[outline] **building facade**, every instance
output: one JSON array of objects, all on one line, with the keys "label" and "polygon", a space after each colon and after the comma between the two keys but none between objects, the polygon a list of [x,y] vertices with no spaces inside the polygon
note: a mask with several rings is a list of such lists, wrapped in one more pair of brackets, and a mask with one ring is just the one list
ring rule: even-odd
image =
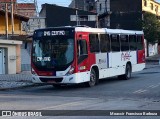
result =
[{"label": "building facade", "polygon": [[[96,25],[96,13],[80,10],[75,9],[66,7],[59,6],[55,5],[47,4],[43,4],[42,7],[42,9],[40,13],[40,17],[46,18],[45,19],[45,25],[46,27],[50,27],[67,26],[84,25],[90,26],[91,27],[95,27]],[[62,13],[64,14],[59,14]]]},{"label": "building facade", "polygon": [[99,16],[99,25],[100,27],[115,28],[125,29],[138,30],[142,30],[142,26],[137,23],[141,20],[143,20],[143,13],[145,12],[149,12],[156,15],[157,17],[157,19],[160,15],[160,4],[157,2],[153,0],[97,0],[97,12]]},{"label": "building facade", "polygon": [[[14,13],[13,16],[14,16],[13,19],[14,22],[12,23],[15,25],[12,25],[11,20],[11,12],[9,9],[7,13],[8,19],[7,21],[6,18],[6,12],[4,11],[3,4],[4,6],[3,2],[1,5],[0,14],[0,74],[13,74],[20,73],[21,71],[21,50],[22,40],[21,42],[23,36],[26,36],[26,33],[23,28],[22,22],[26,22],[30,19],[28,17],[24,16],[23,16],[19,14]],[[8,38],[6,41],[6,32],[8,34]],[[14,26],[13,32],[12,30],[12,26]],[[10,40],[13,39],[15,40]],[[19,37],[19,41],[18,39]],[[8,24],[7,22],[8,21]]]},{"label": "building facade", "polygon": [[69,6],[70,8],[74,8],[86,11],[95,11],[96,10],[95,7],[95,0],[72,0],[71,4]]},{"label": "building facade", "polygon": [[160,17],[160,3],[159,3],[154,0],[142,0],[142,11],[147,12],[149,12],[156,15],[158,17]]}]

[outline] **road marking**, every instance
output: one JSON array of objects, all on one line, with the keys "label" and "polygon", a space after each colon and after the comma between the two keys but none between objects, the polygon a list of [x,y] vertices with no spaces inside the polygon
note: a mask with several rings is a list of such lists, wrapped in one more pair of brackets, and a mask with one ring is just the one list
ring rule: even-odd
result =
[{"label": "road marking", "polygon": [[148,90],[139,89],[141,90],[134,91],[133,93],[143,93],[147,91]]},{"label": "road marking", "polygon": [[39,109],[37,110],[41,110],[52,109],[57,108],[55,109],[60,108],[68,107],[69,105],[69,107],[72,106],[79,106],[77,105],[81,106],[80,105],[85,103],[83,102],[87,103],[85,102],[91,102],[91,100],[86,101],[88,100],[84,100],[82,101],[72,102],[64,104],[57,105],[55,106],[47,107]]},{"label": "road marking", "polygon": [[[143,93],[147,91],[149,91],[144,89],[139,89],[139,90],[132,92],[135,93]],[[160,83],[156,84],[158,85],[151,85],[146,88],[153,88],[151,89],[156,88],[159,86],[160,86]]]},{"label": "road marking", "polygon": [[157,85],[152,85],[148,87],[150,88],[155,88],[159,86],[159,84]]}]

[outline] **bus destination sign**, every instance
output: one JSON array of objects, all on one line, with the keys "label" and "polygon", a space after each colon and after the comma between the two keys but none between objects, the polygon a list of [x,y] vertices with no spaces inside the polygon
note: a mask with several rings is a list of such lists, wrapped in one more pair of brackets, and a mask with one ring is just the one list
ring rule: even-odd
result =
[{"label": "bus destination sign", "polygon": [[50,36],[61,35],[63,35],[61,36],[66,35],[65,31],[44,31],[44,36]]}]

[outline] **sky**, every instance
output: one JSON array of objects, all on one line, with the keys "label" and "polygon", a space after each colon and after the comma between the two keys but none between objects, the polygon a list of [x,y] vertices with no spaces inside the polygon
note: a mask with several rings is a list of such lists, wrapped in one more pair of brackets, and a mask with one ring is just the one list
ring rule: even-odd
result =
[{"label": "sky", "polygon": [[37,3],[40,11],[41,7],[41,4],[47,3],[52,4],[56,4],[60,6],[63,6],[68,7],[68,6],[71,2],[73,0],[37,0]]}]

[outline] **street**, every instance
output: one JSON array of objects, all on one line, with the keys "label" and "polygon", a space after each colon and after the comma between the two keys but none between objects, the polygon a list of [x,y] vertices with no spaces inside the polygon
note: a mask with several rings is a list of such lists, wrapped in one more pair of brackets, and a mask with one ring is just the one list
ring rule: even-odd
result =
[{"label": "street", "polygon": [[[160,110],[160,68],[158,65],[157,67],[146,69],[140,72],[134,73],[132,74],[132,78],[129,80],[120,80],[115,77],[106,79],[100,81],[99,85],[95,86],[91,88],[84,87],[83,85],[77,85],[69,86],[61,88],[55,88],[52,86],[48,85],[36,87],[31,87],[20,89],[1,91],[0,94],[0,110]],[[125,117],[128,119],[132,118],[136,119],[136,117]],[[151,117],[158,119],[160,117]],[[150,119],[147,116],[146,119]],[[110,117],[113,118],[115,117]],[[143,118],[145,117],[140,117]]]}]

